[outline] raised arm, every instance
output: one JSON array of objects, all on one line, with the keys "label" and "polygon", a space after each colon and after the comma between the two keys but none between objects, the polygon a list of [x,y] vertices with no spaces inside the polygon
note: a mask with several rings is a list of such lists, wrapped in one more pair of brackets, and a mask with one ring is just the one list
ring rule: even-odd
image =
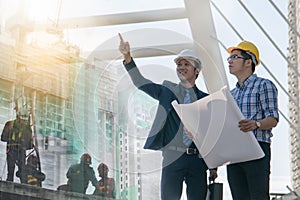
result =
[{"label": "raised arm", "polygon": [[125,42],[121,34],[119,32],[118,34],[120,39],[119,50],[122,54],[124,58],[125,62],[125,63],[129,63],[131,61],[130,48],[129,42],[125,41],[127,42]]}]

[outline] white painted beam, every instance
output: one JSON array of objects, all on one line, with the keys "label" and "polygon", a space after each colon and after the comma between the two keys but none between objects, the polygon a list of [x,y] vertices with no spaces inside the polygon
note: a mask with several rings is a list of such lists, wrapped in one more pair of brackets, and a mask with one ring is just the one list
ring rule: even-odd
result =
[{"label": "white painted beam", "polygon": [[[128,13],[123,13],[103,15],[91,16],[80,17],[72,18],[67,18],[59,20],[58,28],[63,29],[72,29],[92,27],[108,26],[117,25],[137,23],[154,22],[156,21],[173,20],[186,18],[185,8],[174,8],[172,9],[165,9],[149,11],[134,12]],[[45,30],[48,25],[46,24],[35,24],[35,30]]]},{"label": "white painted beam", "polygon": [[199,54],[203,64],[203,73],[207,88],[210,93],[214,92],[218,90],[222,87],[228,84],[227,77],[224,68],[222,58],[219,47],[217,41],[212,38],[217,38],[209,0],[185,0],[186,11],[189,21],[194,41],[194,48]]},{"label": "white painted beam", "polygon": [[[153,46],[137,47],[131,48],[131,53],[134,58],[141,58],[148,57],[165,56],[174,55],[174,52],[179,52],[183,49],[189,49],[193,48],[193,44],[191,43],[182,43],[180,44],[173,44],[167,45]],[[89,57],[95,58],[99,60],[114,60],[123,59],[123,58],[120,54],[118,49],[107,49],[103,50],[99,49],[92,52],[85,52],[83,56],[84,57],[88,58]]]}]

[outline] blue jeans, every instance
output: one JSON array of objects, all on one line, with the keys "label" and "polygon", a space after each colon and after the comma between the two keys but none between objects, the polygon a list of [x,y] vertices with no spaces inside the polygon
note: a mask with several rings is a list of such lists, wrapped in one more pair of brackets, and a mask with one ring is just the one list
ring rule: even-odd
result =
[{"label": "blue jeans", "polygon": [[270,144],[262,142],[259,142],[260,145],[265,154],[263,158],[251,161],[233,164],[227,166],[227,176],[233,200],[270,200],[269,190],[270,170],[270,163],[271,155]]},{"label": "blue jeans", "polygon": [[205,200],[207,191],[207,167],[204,161],[196,155],[192,155],[182,154],[178,159],[163,167],[162,171],[161,186],[161,200],[179,200],[181,196],[183,183],[184,181],[186,183],[187,191],[186,190],[188,200]]}]

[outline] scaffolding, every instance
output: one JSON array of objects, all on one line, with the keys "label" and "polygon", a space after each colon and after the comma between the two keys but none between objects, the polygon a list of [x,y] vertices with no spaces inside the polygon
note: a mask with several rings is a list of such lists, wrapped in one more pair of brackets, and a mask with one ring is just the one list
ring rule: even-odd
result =
[{"label": "scaffolding", "polygon": [[291,123],[289,133],[290,131],[291,153],[291,163],[292,181],[293,189],[298,189],[300,186],[300,136],[299,129],[300,131],[299,110],[299,88],[299,65],[298,65],[300,57],[298,55],[300,48],[299,44],[300,40],[299,36],[297,34],[299,30],[299,1],[290,0],[288,7],[288,17],[290,25],[289,30],[289,44],[288,55],[289,59],[288,72],[288,81],[289,87],[288,89],[291,96],[289,100],[289,118]]}]

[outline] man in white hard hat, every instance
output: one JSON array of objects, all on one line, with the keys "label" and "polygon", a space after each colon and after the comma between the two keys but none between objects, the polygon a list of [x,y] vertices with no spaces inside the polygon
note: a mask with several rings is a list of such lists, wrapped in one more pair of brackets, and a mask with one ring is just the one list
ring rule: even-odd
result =
[{"label": "man in white hard hat", "polygon": [[[163,157],[163,166],[161,178],[161,200],[178,200],[181,198],[183,182],[185,182],[187,187],[186,191],[188,200],[205,200],[207,191],[207,167],[193,141],[187,135],[187,131],[183,126],[176,112],[170,103],[175,100],[180,103],[190,103],[208,95],[197,88],[195,82],[202,68],[201,62],[196,53],[191,50],[182,50],[175,59],[177,75],[180,80],[179,84],[164,80],[163,84],[157,84],[146,78],[140,73],[130,53],[130,47],[129,43],[124,41],[119,33],[120,41],[119,49],[124,58],[123,63],[134,85],[147,94],[159,101],[158,110],[148,137],[143,148],[154,150],[161,150]],[[210,171],[210,178],[214,180],[217,176],[216,168]]]},{"label": "man in white hard hat", "polygon": [[254,134],[265,155],[263,158],[240,163],[232,164],[227,166],[227,174],[232,196],[234,200],[270,200],[269,189],[269,184],[271,151],[270,148],[272,133],[272,128],[276,126],[279,120],[278,103],[278,94],[276,86],[269,80],[264,78],[259,77],[254,73],[256,68],[260,62],[258,49],[252,42],[246,41],[241,41],[238,45],[228,48],[227,50],[230,55],[227,60],[229,65],[229,69],[230,73],[236,76],[237,80],[236,86],[231,92],[245,119],[240,121],[237,125],[244,132],[250,132]]},{"label": "man in white hard hat", "polygon": [[[3,130],[1,136],[1,141],[7,142],[6,152],[7,158],[7,181],[14,182],[14,176],[15,166],[18,166],[18,174],[21,174],[23,168],[25,164],[26,156],[26,150],[33,149],[33,142],[32,131],[30,125],[28,112],[24,109],[20,109],[17,113],[16,119],[12,120],[6,122]],[[18,176],[20,177],[20,182],[23,183],[22,176]]]}]

